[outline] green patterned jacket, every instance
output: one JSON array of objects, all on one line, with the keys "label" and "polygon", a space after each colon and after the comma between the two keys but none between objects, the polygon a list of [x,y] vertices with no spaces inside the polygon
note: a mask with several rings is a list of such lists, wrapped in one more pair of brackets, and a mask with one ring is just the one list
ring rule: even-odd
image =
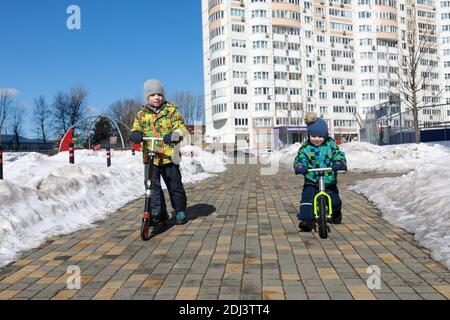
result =
[{"label": "green patterned jacket", "polygon": [[[310,169],[315,168],[331,167],[333,162],[338,160],[343,161],[346,165],[346,158],[344,152],[340,151],[338,146],[333,138],[327,137],[322,145],[315,147],[309,140],[303,143],[298,152],[293,164],[294,170],[298,167],[306,167]],[[326,185],[337,183],[337,177],[335,172],[331,171],[329,172],[325,172],[324,176]],[[318,180],[318,172],[310,172],[305,175],[305,183],[308,180],[316,184]]]}]

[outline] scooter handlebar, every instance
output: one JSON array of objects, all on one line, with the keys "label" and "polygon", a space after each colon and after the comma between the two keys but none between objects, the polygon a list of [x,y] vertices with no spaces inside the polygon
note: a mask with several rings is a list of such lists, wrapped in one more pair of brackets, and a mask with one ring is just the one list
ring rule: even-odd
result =
[{"label": "scooter handlebar", "polygon": [[154,152],[155,148],[155,141],[163,141],[163,138],[157,137],[143,137],[143,140],[146,141],[151,141],[150,148],[149,147],[149,152]]},{"label": "scooter handlebar", "polygon": [[163,141],[163,138],[157,137],[143,137],[143,140],[146,141]]}]

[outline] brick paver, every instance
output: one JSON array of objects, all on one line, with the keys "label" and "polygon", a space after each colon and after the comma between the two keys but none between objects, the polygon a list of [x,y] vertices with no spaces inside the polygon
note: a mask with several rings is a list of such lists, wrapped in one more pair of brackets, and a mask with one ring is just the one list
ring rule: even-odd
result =
[{"label": "brick paver", "polygon": [[[228,165],[227,171],[197,184],[186,185],[189,203],[187,224],[179,226],[172,225],[146,243],[140,240],[140,226],[143,198],[132,202],[92,228],[64,236],[51,238],[48,242],[24,254],[21,259],[0,270],[0,299],[178,299],[243,299],[450,299],[450,271],[441,264],[431,259],[429,250],[419,246],[407,232],[391,225],[381,218],[379,210],[362,196],[346,189],[357,180],[378,177],[372,174],[348,174],[340,177],[340,189],[343,202],[343,225],[333,226],[328,240],[321,240],[316,233],[298,233],[296,215],[300,199],[302,179],[283,167],[275,176],[260,175],[259,165]],[[370,276],[366,268],[377,265],[381,272],[380,288],[371,290],[366,284]],[[69,266],[79,266],[81,274],[81,289],[71,289],[66,284],[74,274],[67,272]]]}]

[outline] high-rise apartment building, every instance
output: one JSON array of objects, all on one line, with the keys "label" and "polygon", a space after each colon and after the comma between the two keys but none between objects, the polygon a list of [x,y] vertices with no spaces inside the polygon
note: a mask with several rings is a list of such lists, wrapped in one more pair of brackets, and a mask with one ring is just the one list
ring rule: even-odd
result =
[{"label": "high-rise apartment building", "polygon": [[409,50],[408,41],[419,44],[425,37],[432,44],[421,57],[418,69],[426,80],[419,94],[421,100],[436,104],[450,102],[450,1],[413,0],[202,0],[203,20],[206,138],[208,143],[236,143],[247,148],[265,148],[274,143],[276,147],[300,141],[306,136],[306,127],[303,121],[306,112],[315,112],[328,121],[331,135],[338,139],[358,139],[359,127],[356,115],[363,117],[367,109],[389,100],[390,96],[400,92],[402,63],[406,65],[403,56]]}]

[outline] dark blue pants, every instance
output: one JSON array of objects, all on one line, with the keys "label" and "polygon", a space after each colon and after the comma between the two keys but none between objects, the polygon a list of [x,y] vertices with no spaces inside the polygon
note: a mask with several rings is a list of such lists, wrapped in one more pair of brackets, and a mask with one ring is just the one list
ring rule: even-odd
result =
[{"label": "dark blue pants", "polygon": [[[164,193],[161,186],[161,176],[162,176],[167,187],[169,194],[172,207],[176,212],[186,210],[187,202],[186,194],[182,182],[182,178],[179,166],[173,163],[160,166],[153,165],[152,172],[151,204],[151,209],[152,213],[167,213]],[[150,165],[146,164],[144,174],[145,179],[147,179],[148,170]]]},{"label": "dark blue pants", "polygon": [[[299,220],[310,220],[314,219],[314,205],[313,203],[315,195],[318,193],[318,186],[312,183],[304,183],[304,185],[301,197],[301,200],[299,212],[297,216]],[[341,216],[341,212],[342,202],[340,198],[338,189],[336,185],[332,185],[326,186],[326,192],[330,195],[332,203],[332,209],[334,218]]]}]

